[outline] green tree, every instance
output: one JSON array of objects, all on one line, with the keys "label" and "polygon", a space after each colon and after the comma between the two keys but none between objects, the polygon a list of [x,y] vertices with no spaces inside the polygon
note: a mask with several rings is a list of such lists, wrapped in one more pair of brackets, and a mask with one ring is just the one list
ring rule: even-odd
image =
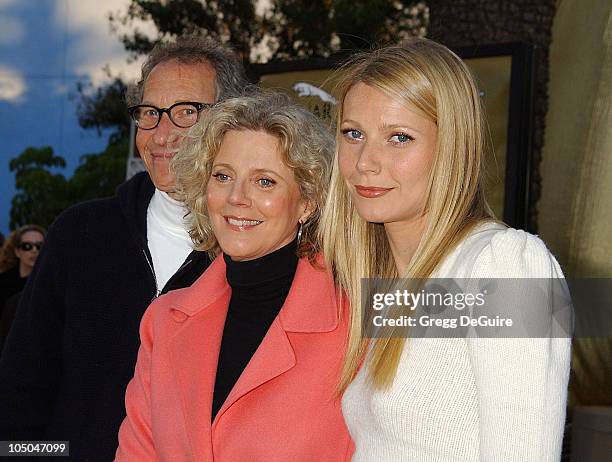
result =
[{"label": "green tree", "polygon": [[66,179],[62,173],[57,173],[56,170],[65,168],[66,163],[63,157],[54,154],[51,147],[35,148],[28,148],[9,162],[9,169],[15,173],[17,191],[12,200],[10,215],[10,224],[11,230],[26,223],[34,223],[48,227],[59,213],[69,206],[85,200],[113,195],[117,186],[125,179],[126,162],[128,149],[127,139],[123,138],[116,142],[111,142],[103,152],[98,154],[88,154],[81,156],[79,165],[70,179]]},{"label": "green tree", "polygon": [[122,137],[115,141],[110,141],[104,152],[97,154],[88,154],[81,156],[79,165],[70,179],[69,185],[72,203],[80,202],[85,200],[109,196],[113,195],[118,185],[122,183],[125,179],[126,171],[126,163],[129,149],[127,137]]},{"label": "green tree", "polygon": [[293,0],[274,0],[270,18],[265,21],[270,35],[278,45],[276,49],[272,50],[271,60],[315,57],[327,57],[339,51],[346,53],[361,49],[368,49],[379,43],[396,42],[409,35],[424,35],[427,21],[427,9],[424,1],[408,0],[369,0],[365,1],[345,0],[315,0],[311,1]]},{"label": "green tree", "polygon": [[[227,0],[218,2],[199,0],[131,0],[125,9],[109,15],[110,25],[133,59],[149,53],[156,43],[187,33],[198,33],[232,45],[242,55],[245,65],[268,60],[282,60],[329,56],[335,53],[367,48],[376,43],[393,42],[410,35],[424,35],[429,17],[426,3],[421,0],[271,0],[269,9],[263,14],[256,14],[258,0]],[[92,91],[90,87],[80,86],[78,114],[81,127],[99,130],[110,128],[114,130],[111,141],[126,137],[129,126],[123,96],[126,86],[119,78],[113,78],[111,83]],[[135,25],[139,21],[152,22],[156,31],[152,37],[145,34]]]},{"label": "green tree", "polygon": [[[246,65],[267,60],[282,60],[329,56],[337,52],[371,47],[374,43],[396,41],[407,35],[424,34],[428,19],[425,2],[413,0],[271,0],[269,9],[263,14],[256,14],[258,0],[233,0],[215,1],[193,0],[131,0],[126,9],[109,16],[111,26],[133,59],[149,52],[158,41],[167,40],[184,33],[199,33],[230,44],[240,53]],[[124,102],[125,83],[118,78],[111,78],[110,83],[98,88],[82,84],[78,86],[77,113],[80,125],[86,129],[96,129],[99,135],[110,129],[109,144],[103,153],[82,155],[79,165],[69,180],[54,170],[65,166],[64,158],[53,154],[52,148],[28,148],[10,163],[11,171],[15,171],[17,192],[12,202],[11,227],[30,222],[48,225],[60,211],[73,203],[92,198],[111,195],[124,178],[128,144],[129,121]],[[147,36],[134,25],[137,20],[151,21],[157,30],[153,37]]]},{"label": "green tree", "polygon": [[[108,15],[111,27],[133,59],[149,53],[157,42],[170,39],[184,33],[198,33],[232,45],[241,55],[246,65],[267,60],[283,60],[313,57],[327,57],[337,52],[347,53],[351,50],[369,48],[376,43],[397,41],[408,35],[424,35],[429,18],[426,2],[417,0],[271,0],[269,9],[263,14],[256,14],[258,0],[230,0],[215,2],[199,0],[132,0],[125,9]],[[92,92],[79,88],[81,100],[78,109],[79,121],[84,128],[111,128],[115,130],[115,141],[127,135],[129,126],[123,96],[126,85],[116,77],[111,83]],[[156,31],[152,38],[146,35],[135,25],[137,21],[152,21]]]},{"label": "green tree", "polygon": [[[258,0],[230,0],[217,2],[194,0],[132,0],[125,10],[109,15],[111,26],[133,58],[148,53],[157,42],[188,32],[197,32],[230,44],[242,54],[246,64],[264,59],[291,59],[309,57],[325,57],[342,49],[346,51],[354,49],[370,48],[373,43],[395,41],[406,35],[423,34],[422,26],[427,22],[425,2],[416,0],[271,0],[270,8],[263,15],[256,14]],[[147,36],[134,26],[135,21],[152,21],[157,31],[154,37]],[[251,51],[263,42],[267,52],[258,54]]]},{"label": "green tree", "polygon": [[62,156],[55,156],[51,147],[27,148],[17,157],[11,160],[9,164],[10,171],[15,172],[16,193],[12,200],[10,215],[10,224],[11,230],[26,223],[34,223],[44,226],[48,226],[59,212],[66,207],[68,200],[68,191],[66,178],[61,173],[52,173],[52,170],[65,167],[66,163]]},{"label": "green tree", "polygon": [[[264,31],[255,13],[255,0],[228,0],[216,2],[210,2],[195,0],[132,0],[126,10],[109,15],[111,27],[118,35],[125,48],[134,58],[148,53],[159,40],[187,33],[200,33],[214,38],[225,43],[229,42],[244,56],[248,56],[251,46],[259,40]],[[157,31],[156,37],[150,38],[133,25],[136,20],[152,21]],[[129,32],[120,32],[125,29]]]},{"label": "green tree", "polygon": [[77,115],[80,126],[85,129],[96,129],[99,136],[102,135],[103,130],[111,130],[109,138],[110,143],[116,143],[129,136],[130,121],[126,109],[124,97],[127,86],[120,78],[111,76],[107,68],[107,74],[112,80],[107,84],[94,89],[91,83],[85,84],[78,82],[77,87],[78,95]]}]

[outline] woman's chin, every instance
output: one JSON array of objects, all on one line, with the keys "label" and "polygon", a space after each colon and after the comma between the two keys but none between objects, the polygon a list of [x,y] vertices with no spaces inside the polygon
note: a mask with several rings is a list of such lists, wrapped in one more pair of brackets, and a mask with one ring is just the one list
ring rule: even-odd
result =
[{"label": "woman's chin", "polygon": [[220,246],[224,254],[230,257],[234,261],[244,261],[251,260],[264,255],[258,255],[257,251],[248,247],[234,244],[235,245]]}]

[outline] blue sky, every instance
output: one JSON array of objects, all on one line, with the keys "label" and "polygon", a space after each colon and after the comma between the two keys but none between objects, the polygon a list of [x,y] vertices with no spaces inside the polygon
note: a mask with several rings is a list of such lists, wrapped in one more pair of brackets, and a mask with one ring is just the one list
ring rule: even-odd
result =
[{"label": "blue sky", "polygon": [[113,73],[129,78],[135,78],[140,63],[127,63],[127,56],[116,36],[111,34],[107,17],[109,12],[126,9],[127,0],[0,0],[0,132],[2,139],[0,150],[0,231],[6,234],[8,230],[10,203],[14,193],[14,176],[8,167],[9,161],[28,147],[53,146],[54,152],[66,158],[68,166],[62,173],[69,177],[82,154],[101,152],[107,143],[106,135],[99,137],[95,130],[82,130],[78,124],[76,114],[76,85],[78,81],[100,84],[104,81],[103,66],[108,65]]}]

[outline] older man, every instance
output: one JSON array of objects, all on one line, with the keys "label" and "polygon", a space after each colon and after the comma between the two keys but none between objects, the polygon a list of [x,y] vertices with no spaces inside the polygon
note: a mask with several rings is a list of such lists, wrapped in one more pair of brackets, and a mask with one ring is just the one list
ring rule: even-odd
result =
[{"label": "older man", "polygon": [[210,263],[204,253],[194,252],[183,222],[186,211],[174,198],[174,179],[168,163],[177,151],[183,132],[193,125],[212,103],[241,91],[246,84],[242,67],[233,53],[220,45],[198,37],[183,37],[175,42],[155,47],[142,67],[142,79],[128,94],[129,111],[138,128],[136,143],[147,170],[120,186],[115,197],[78,204],[62,213],[52,226],[36,266],[29,280],[0,364],[0,440],[69,440],[71,461],[111,461],[117,446],[117,429],[125,415],[123,399],[126,385],[132,376],[139,344],[138,328],[142,314],[150,302],[161,293],[190,285]]}]

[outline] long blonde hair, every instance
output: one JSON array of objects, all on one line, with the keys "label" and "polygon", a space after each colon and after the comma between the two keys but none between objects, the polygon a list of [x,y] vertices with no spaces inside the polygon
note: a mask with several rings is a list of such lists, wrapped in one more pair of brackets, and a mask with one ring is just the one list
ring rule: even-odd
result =
[{"label": "long blonde hair", "polygon": [[[406,339],[392,335],[367,341],[362,335],[361,279],[377,277],[388,278],[404,277],[427,278],[476,223],[494,217],[485,200],[482,171],[485,153],[489,146],[481,101],[474,80],[465,64],[452,51],[437,43],[426,39],[414,38],[397,45],[355,55],[341,69],[337,87],[338,105],[337,124],[339,128],[343,116],[342,107],[347,93],[357,83],[366,84],[405,104],[437,125],[437,146],[431,171],[425,205],[427,217],[423,235],[408,267],[398,275],[383,224],[367,223],[359,216],[338,167],[338,147],[335,153],[330,189],[321,222],[321,232],[324,253],[338,283],[344,289],[351,304],[350,328],[347,352],[339,386],[341,393],[349,385],[365,357],[370,381],[378,389],[384,389],[392,384]],[[371,348],[370,355],[364,356],[369,344]],[[336,134],[338,141],[340,134],[338,128]]]}]

